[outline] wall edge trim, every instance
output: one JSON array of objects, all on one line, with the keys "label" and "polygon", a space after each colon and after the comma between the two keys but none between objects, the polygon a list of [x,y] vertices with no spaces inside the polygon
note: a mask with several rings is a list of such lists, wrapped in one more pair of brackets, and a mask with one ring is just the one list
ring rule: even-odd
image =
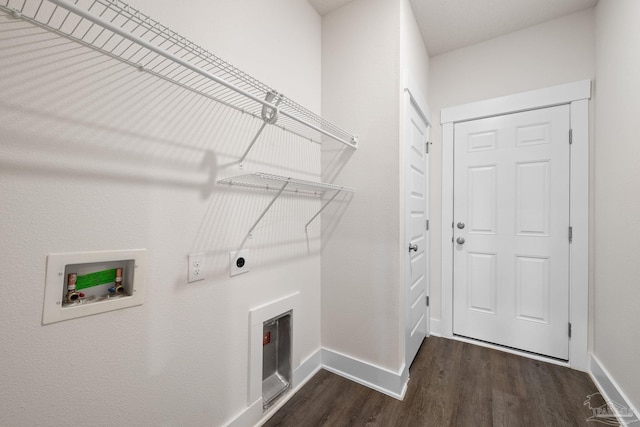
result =
[{"label": "wall edge trim", "polygon": [[409,378],[408,367],[404,363],[400,372],[395,372],[338,352],[322,347],[322,367],[328,371],[365,386],[402,401],[406,392]]},{"label": "wall edge trim", "polygon": [[430,318],[430,330],[429,332],[431,336],[441,337],[442,335],[441,319],[434,318]]},{"label": "wall edge trim", "polygon": [[304,386],[321,368],[321,349],[318,349],[303,361],[293,372],[293,388],[288,392],[272,407],[266,412],[262,412],[262,398],[257,400],[246,408],[226,425],[226,427],[239,427],[261,425],[270,418],[296,394],[298,390]]},{"label": "wall edge trim", "polygon": [[[607,370],[595,355],[591,354],[590,359],[589,373],[593,381],[600,392],[607,402],[611,401],[617,403],[618,405],[610,405],[613,409],[617,419],[622,426],[636,425],[635,423],[640,419],[638,410],[631,403],[629,399],[622,390],[613,377]],[[620,411],[618,404],[632,411],[632,416],[623,416]]]},{"label": "wall edge trim", "polygon": [[591,95],[591,79],[573,82],[535,90],[513,94],[441,109],[441,124],[450,123],[482,118],[528,110],[566,104],[579,100],[590,99]]}]

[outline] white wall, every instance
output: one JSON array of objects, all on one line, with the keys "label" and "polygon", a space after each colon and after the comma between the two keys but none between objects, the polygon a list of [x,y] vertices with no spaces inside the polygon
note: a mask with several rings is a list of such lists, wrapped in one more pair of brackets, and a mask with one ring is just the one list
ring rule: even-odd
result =
[{"label": "white wall", "polygon": [[481,43],[430,58],[429,101],[433,119],[431,162],[430,211],[432,227],[430,246],[432,256],[430,260],[431,306],[432,327],[438,332],[441,315],[441,238],[444,227],[448,230],[449,224],[442,224],[441,214],[442,198],[441,190],[442,176],[442,130],[439,124],[441,108],[522,92],[585,79],[592,79],[595,74],[595,46],[594,13],[592,9],[570,15]]},{"label": "white wall", "polygon": [[[422,36],[409,0],[401,0],[401,70],[411,74],[423,97],[427,98],[429,78],[429,57],[423,42]],[[403,83],[400,88],[403,89]]]},{"label": "white wall", "polygon": [[[20,37],[10,29],[24,24],[13,20],[0,35],[0,219],[0,281],[6,294],[0,312],[1,351],[0,425],[140,425],[222,425],[247,406],[247,389],[249,309],[298,290],[301,294],[301,311],[294,314],[294,367],[320,348],[320,223],[312,224],[307,238],[303,226],[320,205],[318,199],[286,196],[269,212],[246,245],[251,252],[252,272],[230,279],[228,275],[228,251],[235,250],[273,193],[231,190],[212,184],[221,177],[241,173],[236,162],[260,124],[136,70],[38,30],[39,35]],[[304,1],[218,1],[190,0],[177,6],[150,0],[131,0],[132,4],[313,110],[320,111],[321,17]],[[149,252],[145,303],[141,306],[45,326],[41,326],[46,253],[142,248]],[[320,147],[271,129],[249,155],[246,171],[260,170],[311,179],[320,178]],[[206,281],[186,284],[186,257],[189,252],[207,251]]]},{"label": "white wall", "polygon": [[400,304],[399,227],[399,138],[400,48],[400,4],[398,0],[356,0],[322,18],[322,112],[327,118],[341,124],[347,129],[360,134],[360,143],[357,152],[330,145],[323,145],[323,180],[353,186],[358,190],[353,197],[327,209],[328,217],[323,215],[322,240],[322,343],[323,347],[395,372],[399,372],[403,359]]},{"label": "white wall", "polygon": [[640,408],[640,369],[638,363],[640,359],[640,330],[637,326],[640,318],[637,302],[640,298],[638,279],[640,275],[640,250],[636,244],[640,231],[639,213],[640,206],[638,162],[640,151],[638,140],[637,121],[640,116],[640,52],[638,48],[640,29],[637,24],[640,13],[640,3],[634,0],[602,0],[596,8],[596,49],[597,65],[596,99],[595,192],[594,267],[595,273],[594,354],[635,408]]},{"label": "white wall", "polygon": [[428,86],[429,59],[409,3],[405,0],[356,0],[322,18],[323,53],[322,94],[323,115],[361,136],[357,152],[330,144],[323,146],[323,180],[356,187],[356,194],[327,209],[328,217],[323,217],[322,262],[322,346],[330,350],[402,376],[404,365],[404,305],[403,296],[404,252],[403,187],[401,130],[404,72],[411,74],[425,97]]}]

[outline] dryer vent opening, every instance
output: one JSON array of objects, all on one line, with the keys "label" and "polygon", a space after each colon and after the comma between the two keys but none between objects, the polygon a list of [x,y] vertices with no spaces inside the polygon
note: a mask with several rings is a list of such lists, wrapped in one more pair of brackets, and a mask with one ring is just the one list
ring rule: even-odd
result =
[{"label": "dryer vent opening", "polygon": [[262,388],[263,406],[265,410],[273,405],[281,395],[291,388],[292,368],[291,364],[292,344],[292,312],[288,311],[263,323],[263,361]]}]

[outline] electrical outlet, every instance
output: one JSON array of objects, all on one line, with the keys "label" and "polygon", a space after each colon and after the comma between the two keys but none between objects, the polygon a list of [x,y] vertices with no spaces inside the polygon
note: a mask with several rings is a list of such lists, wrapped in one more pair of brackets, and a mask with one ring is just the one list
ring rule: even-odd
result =
[{"label": "electrical outlet", "polygon": [[248,260],[249,250],[245,249],[237,252],[230,252],[230,276],[234,276],[240,274],[245,273],[249,271],[249,262]]},{"label": "electrical outlet", "polygon": [[188,282],[193,282],[205,279],[204,278],[205,253],[196,253],[188,255]]}]

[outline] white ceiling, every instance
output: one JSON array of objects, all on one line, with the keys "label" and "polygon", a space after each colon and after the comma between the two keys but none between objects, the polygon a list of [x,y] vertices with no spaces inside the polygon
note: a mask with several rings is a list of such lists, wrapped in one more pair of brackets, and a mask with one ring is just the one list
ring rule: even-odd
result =
[{"label": "white ceiling", "polygon": [[[595,6],[598,0],[409,0],[417,19],[429,55],[433,56],[515,31],[572,13]],[[324,15],[342,6],[352,0],[308,0],[319,14]]]},{"label": "white ceiling", "polygon": [[308,0],[308,1],[320,15],[324,15],[334,10],[339,8],[353,0]]}]

